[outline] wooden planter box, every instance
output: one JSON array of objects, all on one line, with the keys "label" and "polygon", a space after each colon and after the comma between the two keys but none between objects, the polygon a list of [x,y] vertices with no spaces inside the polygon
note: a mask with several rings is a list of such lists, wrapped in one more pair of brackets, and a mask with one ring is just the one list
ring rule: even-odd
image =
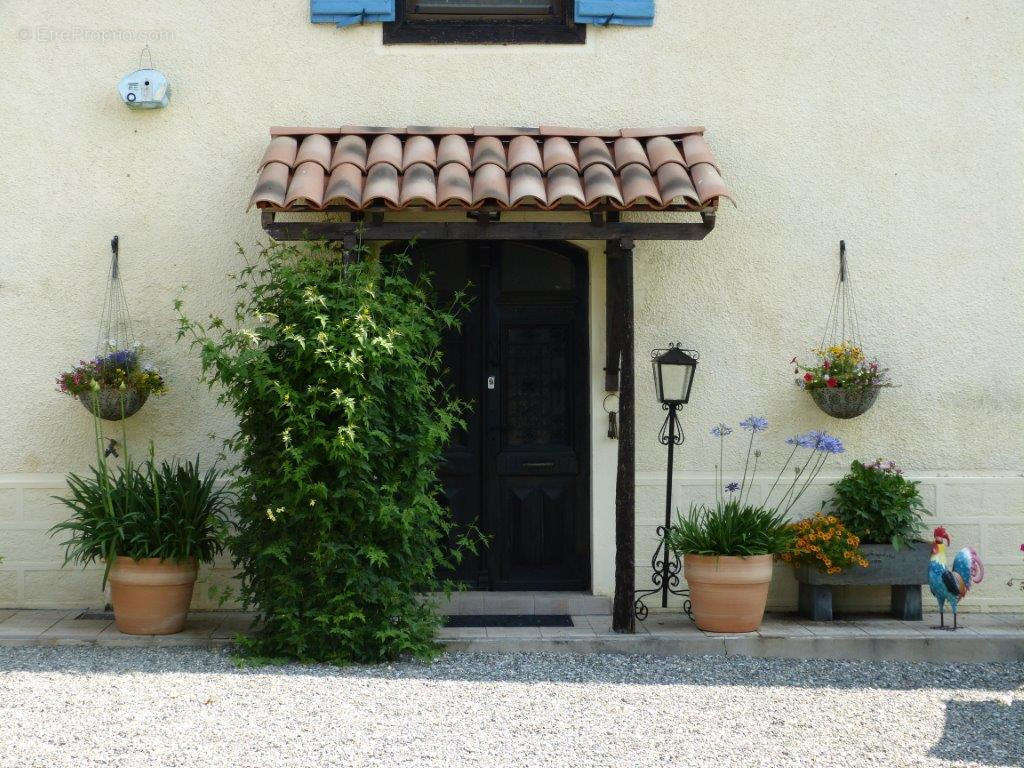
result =
[{"label": "wooden planter box", "polygon": [[794,570],[799,586],[799,611],[802,616],[817,621],[827,621],[833,619],[832,586],[891,586],[892,614],[901,620],[922,620],[922,606],[921,589],[928,579],[928,570],[931,548],[928,543],[918,542],[911,547],[895,550],[891,545],[871,544],[861,545],[860,550],[869,562],[868,568],[854,567],[837,575],[828,575],[808,566],[800,566]]}]

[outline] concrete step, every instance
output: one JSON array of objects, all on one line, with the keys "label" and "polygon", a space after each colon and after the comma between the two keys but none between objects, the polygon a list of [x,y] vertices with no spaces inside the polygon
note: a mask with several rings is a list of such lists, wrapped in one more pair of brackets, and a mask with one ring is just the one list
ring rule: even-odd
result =
[{"label": "concrete step", "polygon": [[449,615],[489,615],[506,614],[529,615],[566,615],[609,616],[611,612],[611,598],[582,592],[506,591],[466,591],[454,593],[448,599],[442,594],[431,595],[431,599],[441,613]]}]

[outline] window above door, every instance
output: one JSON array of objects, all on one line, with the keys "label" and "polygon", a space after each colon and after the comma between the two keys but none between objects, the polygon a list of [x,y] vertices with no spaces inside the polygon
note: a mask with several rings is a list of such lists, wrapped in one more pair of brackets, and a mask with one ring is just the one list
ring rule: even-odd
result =
[{"label": "window above door", "polygon": [[434,44],[457,43],[537,44],[542,43],[584,43],[586,36],[586,26],[575,22],[572,0],[395,0],[395,20],[384,24],[383,40],[385,44],[420,43]]}]

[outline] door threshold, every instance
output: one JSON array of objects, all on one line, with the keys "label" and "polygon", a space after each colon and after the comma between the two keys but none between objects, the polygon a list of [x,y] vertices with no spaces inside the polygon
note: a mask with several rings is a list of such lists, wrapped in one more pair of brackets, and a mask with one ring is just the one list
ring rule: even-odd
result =
[{"label": "door threshold", "polygon": [[430,597],[440,613],[446,615],[611,615],[611,597],[591,594],[587,592],[555,591],[486,591],[472,590],[453,593],[449,599],[442,594],[435,594]]}]

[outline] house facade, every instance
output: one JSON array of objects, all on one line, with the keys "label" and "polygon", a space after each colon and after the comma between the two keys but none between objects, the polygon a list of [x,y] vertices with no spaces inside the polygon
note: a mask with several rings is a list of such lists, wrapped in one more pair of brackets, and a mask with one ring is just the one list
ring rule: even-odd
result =
[{"label": "house facade", "polygon": [[[215,456],[233,421],[198,380],[197,358],[177,342],[173,301],[185,284],[191,308],[202,314],[230,311],[236,245],[297,234],[289,225],[358,223],[387,244],[418,237],[417,255],[448,289],[472,283],[476,298],[462,334],[446,348],[457,386],[477,404],[466,435],[451,449],[444,477],[456,515],[482,521],[496,543],[461,575],[480,589],[568,590],[612,595],[616,578],[616,485],[623,436],[609,437],[609,410],[625,417],[614,329],[626,310],[612,286],[630,285],[635,583],[648,585],[665,502],[666,454],[657,436],[665,415],[654,394],[649,352],[677,342],[700,353],[692,393],[679,415],[686,440],[676,450],[673,508],[714,500],[719,447],[709,428],[757,414],[768,418],[760,467],[780,465],[789,435],[819,427],[841,437],[847,451],[828,465],[798,511],[813,512],[851,460],[893,459],[920,483],[928,507],[958,545],[974,545],[986,564],[986,577],[964,610],[1024,610],[1024,593],[1005,584],[1024,569],[1024,365],[1017,350],[1024,331],[1024,10],[1014,4],[719,3],[698,7],[675,2],[476,3],[287,0],[146,6],[90,1],[74,4],[10,2],[0,12],[12,38],[2,51],[8,162],[0,302],[10,330],[5,341],[0,485],[0,607],[100,606],[100,569],[61,569],[62,550],[45,532],[64,515],[57,501],[67,471],[83,472],[94,457],[92,417],[54,391],[53,378],[66,365],[93,353],[113,234],[120,237],[122,275],[136,333],[171,389],[125,422],[128,447],[141,453],[151,439],[159,456]],[[805,359],[821,339],[838,273],[838,240],[844,239],[865,350],[889,368],[894,383],[863,416],[841,421],[823,414],[794,382],[793,357]],[[164,109],[128,109],[115,88],[145,48],[172,88]],[[780,564],[769,607],[793,608],[796,582]],[[846,608],[876,608],[888,596],[864,588],[838,597]],[[745,448],[736,432],[725,456],[723,477],[741,474]],[[225,561],[204,575],[209,584],[230,584],[231,566]],[[665,139],[679,157],[658,162],[651,139]],[[630,252],[630,281],[615,276],[624,248]],[[585,166],[583,141],[609,160]],[[753,494],[766,494],[775,475],[757,474]],[[443,162],[441,142],[451,150],[466,160]],[[377,145],[382,176],[370,175]],[[500,161],[481,160],[489,142]],[[427,177],[412,185],[417,161]],[[626,159],[634,141],[644,158]],[[196,606],[212,605],[201,587]]]}]

